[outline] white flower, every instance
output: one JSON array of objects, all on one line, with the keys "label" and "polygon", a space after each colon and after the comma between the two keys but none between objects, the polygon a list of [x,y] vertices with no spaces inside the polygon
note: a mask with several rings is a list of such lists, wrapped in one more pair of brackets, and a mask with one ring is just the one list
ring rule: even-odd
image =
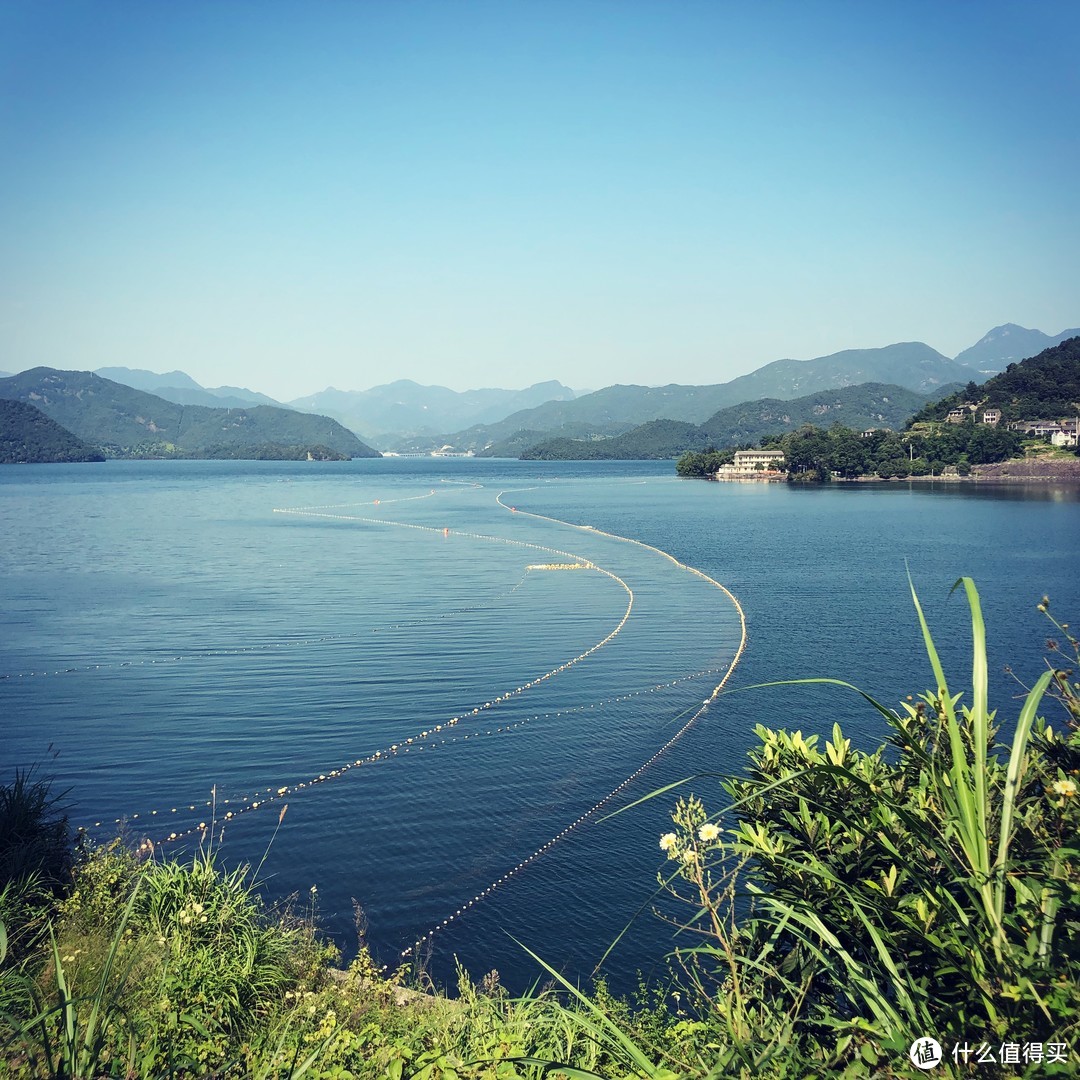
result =
[{"label": "white flower", "polygon": [[698,832],[698,836],[700,840],[707,843],[716,840],[720,834],[720,830],[718,825],[708,822],[700,826]]},{"label": "white flower", "polygon": [[675,846],[677,842],[677,836],[673,831],[662,835],[659,841],[660,849],[666,852],[672,850]]},{"label": "white flower", "polygon": [[1054,781],[1051,786],[1051,790],[1057,795],[1070,796],[1076,796],[1078,792],[1078,788],[1076,782],[1071,779],[1064,779]]}]

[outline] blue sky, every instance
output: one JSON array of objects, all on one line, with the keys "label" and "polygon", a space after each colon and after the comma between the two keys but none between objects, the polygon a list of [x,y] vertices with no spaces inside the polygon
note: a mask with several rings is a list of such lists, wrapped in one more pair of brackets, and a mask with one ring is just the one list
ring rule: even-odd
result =
[{"label": "blue sky", "polygon": [[1007,320],[1053,333],[1080,324],[1080,130],[1080,4],[1065,2],[749,3],[626,0],[301,2],[7,0],[0,8],[0,371],[34,366],[180,368],[205,385],[244,385],[286,400],[327,387],[362,389],[400,377],[455,387],[519,386],[554,377],[578,389],[623,383],[719,383],[774,360],[920,339],[951,356]]}]

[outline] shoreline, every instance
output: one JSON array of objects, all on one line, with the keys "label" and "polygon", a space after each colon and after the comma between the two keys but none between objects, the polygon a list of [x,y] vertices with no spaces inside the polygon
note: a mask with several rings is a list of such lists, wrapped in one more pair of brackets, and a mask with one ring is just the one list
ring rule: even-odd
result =
[{"label": "shoreline", "polygon": [[834,476],[830,482],[839,483],[933,483],[956,484],[979,483],[1033,484],[1046,483],[1066,483],[1080,485],[1080,458],[1074,459],[1032,460],[1017,459],[994,464],[973,465],[969,476],[951,475],[930,475],[882,478],[875,475],[865,475],[848,479]]},{"label": "shoreline", "polygon": [[973,466],[971,480],[1013,483],[1036,482],[1070,482],[1080,484],[1080,457],[1070,459],[1034,460],[1012,460],[995,464]]}]

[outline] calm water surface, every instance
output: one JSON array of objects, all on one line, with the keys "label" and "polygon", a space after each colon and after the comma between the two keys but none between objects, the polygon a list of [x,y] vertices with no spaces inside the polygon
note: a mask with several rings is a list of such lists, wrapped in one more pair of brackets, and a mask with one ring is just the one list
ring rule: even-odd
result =
[{"label": "calm water surface", "polygon": [[[816,490],[675,480],[669,463],[553,463],[388,459],[345,463],[141,462],[0,470],[0,770],[38,763],[71,790],[72,819],[98,836],[150,837],[167,854],[192,850],[198,833],[166,842],[209,819],[212,787],[224,823],[224,861],[259,863],[288,805],[261,872],[269,899],[316,894],[322,921],[347,953],[355,947],[353,900],[363,908],[378,957],[392,963],[421,937],[437,978],[452,978],[454,955],[479,975],[495,966],[515,989],[538,973],[509,934],[573,975],[586,976],[618,932],[644,908],[607,963],[615,986],[630,986],[635,970],[660,971],[672,932],[648,912],[671,796],[610,819],[606,813],[682,776],[738,770],[757,723],[825,733],[836,719],[864,746],[883,737],[877,718],[840,690],[785,687],[726,694],[630,784],[623,786],[693,716],[731,663],[741,638],[737,610],[722,590],[645,545],[653,545],[728,587],[746,610],[749,643],[728,687],[806,676],[840,676],[891,702],[930,683],[907,588],[908,566],[958,686],[966,673],[966,607],[949,589],[961,573],[975,577],[984,599],[1000,715],[1007,720],[1018,688],[1002,669],[1037,676],[1048,629],[1034,605],[1047,592],[1061,618],[1080,618],[1077,566],[1080,502],[1071,489],[853,485]],[[688,788],[718,806],[716,779],[700,776]],[[565,830],[618,788],[605,810]]]}]

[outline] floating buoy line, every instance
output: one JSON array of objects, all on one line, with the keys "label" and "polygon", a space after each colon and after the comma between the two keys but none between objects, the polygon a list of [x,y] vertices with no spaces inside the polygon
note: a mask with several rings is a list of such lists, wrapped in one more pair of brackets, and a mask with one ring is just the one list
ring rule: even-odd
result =
[{"label": "floating buoy line", "polygon": [[[503,489],[495,500],[506,511],[646,549],[719,589],[732,602],[740,621],[740,641],[732,659],[725,667],[713,668],[602,701],[527,717],[493,729],[460,734],[454,730],[459,724],[518,696],[582,662],[615,639],[628,622],[634,606],[634,592],[620,576],[582,556],[545,545],[504,537],[343,512],[359,507],[431,498],[436,492],[401,499],[274,509],[274,513],[394,527],[534,550],[569,561],[529,564],[524,578],[509,591],[517,590],[531,571],[592,571],[605,575],[623,588],[628,598],[626,610],[613,630],[590,648],[550,670],[451,719],[299,783],[267,788],[250,797],[193,803],[147,812],[143,819],[194,811],[201,806],[230,806],[223,816],[160,836],[157,844],[169,844],[194,835],[205,837],[208,831],[267,805],[276,804],[297,793],[338,778],[361,766],[382,763],[411,752],[517,730],[533,721],[580,712],[663,690],[705,675],[724,672],[718,683],[680,728],[656,752],[591,807],[417,939],[410,948],[400,951],[401,960],[430,945],[436,934],[446,928],[605,809],[673,747],[694,726],[723,691],[746,649],[747,635],[745,612],[732,592],[709,575],[646,542],[511,506],[502,500],[505,495],[525,489]],[[115,826],[141,819],[139,813],[112,821]],[[140,847],[152,850],[155,843],[145,839]],[[250,650],[230,650],[216,655],[229,655]],[[334,640],[361,635],[335,635]],[[106,824],[98,820],[96,829]]]},{"label": "floating buoy line", "polygon": [[[583,661],[611,642],[627,624],[634,606],[634,595],[628,584],[616,574],[576,555],[544,545],[513,539],[454,530],[455,536],[525,548],[572,560],[575,568],[594,571],[607,577],[619,585],[627,595],[627,606],[616,626],[603,638],[578,655],[518,686],[452,718],[392,745],[385,754],[392,755],[409,750],[416,743],[457,725],[464,719],[475,717],[544,683]],[[355,759],[299,784],[269,787],[248,801],[238,801],[235,809],[231,799],[222,799],[219,805],[229,805],[223,820],[227,822],[267,804],[277,802],[296,792],[337,777],[363,765],[376,763],[384,758],[384,751],[380,749],[369,755]],[[417,530],[428,534],[449,533],[448,529],[343,513],[339,511],[375,504],[366,502],[290,509],[275,509],[274,513],[370,523]],[[202,821],[190,828],[174,830],[154,841],[144,840],[140,847],[146,849],[206,833],[213,826],[212,822]],[[112,820],[113,826],[142,819],[141,813]],[[530,572],[561,564],[544,563],[527,566],[524,581]],[[170,815],[183,812],[185,805],[179,803],[166,811]],[[153,818],[166,814],[165,810],[151,810],[145,816]],[[186,810],[192,812],[200,805],[207,804],[186,804]],[[98,820],[93,827],[100,828],[106,823]],[[511,592],[522,585],[520,580]]]},{"label": "floating buoy line", "polygon": [[403,496],[397,498],[364,500],[359,502],[350,500],[349,502],[342,503],[324,504],[307,508],[314,510],[326,510],[363,505],[374,506],[387,505],[428,499],[437,495],[437,489],[432,488],[427,494]]},{"label": "floating buoy line", "polygon": [[637,769],[588,810],[570,823],[508,871],[459,907],[400,953],[399,959],[404,960],[419,954],[420,950],[429,945],[437,933],[444,929],[548,852],[556,845],[609,806],[619,795],[667,753],[698,721],[722,692],[743,654],[747,639],[745,614],[737,598],[724,586],[702,571],[681,562],[667,552],[647,543],[601,530],[589,525],[578,525],[548,516],[519,510],[504,503],[501,498],[509,492],[503,491],[495,498],[499,504],[512,512],[585,531],[614,540],[639,546],[662,556],[681,569],[689,571],[722,591],[734,605],[740,620],[740,641],[735,655],[711,693],[667,742]]},{"label": "floating buoy line", "polygon": [[694,680],[717,674],[724,668],[706,669],[609,698],[525,717],[492,729],[467,731],[457,727],[460,720],[472,718],[473,711],[372,752],[365,757],[348,762],[298,783],[269,787],[245,794],[223,797],[218,791],[208,800],[135,813],[112,819],[95,821],[91,828],[124,828],[153,819],[166,820],[171,816],[205,810],[212,811],[211,819],[160,834],[157,839],[144,838],[138,846],[140,851],[148,851],[190,838],[208,836],[210,832],[254,811],[277,804],[306,790],[342,777],[362,765],[385,764],[394,759],[405,755],[519,730],[534,722],[582,714],[664,691]]}]

